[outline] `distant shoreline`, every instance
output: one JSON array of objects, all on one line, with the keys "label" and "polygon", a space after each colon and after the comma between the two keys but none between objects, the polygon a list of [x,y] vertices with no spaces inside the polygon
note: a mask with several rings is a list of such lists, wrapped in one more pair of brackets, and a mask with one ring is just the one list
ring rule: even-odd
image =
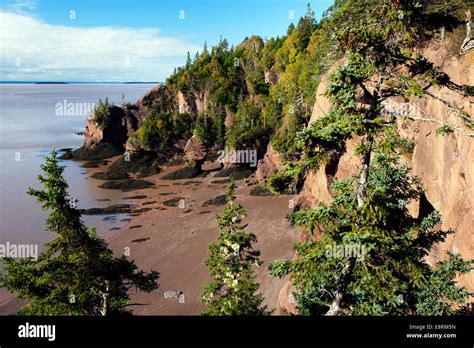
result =
[{"label": "distant shoreline", "polygon": [[49,84],[53,85],[62,84],[113,84],[163,84],[163,82],[146,81],[144,82],[139,81],[121,82],[106,81],[104,82],[76,81],[72,82],[54,81],[0,81],[0,84],[31,84],[40,85]]}]

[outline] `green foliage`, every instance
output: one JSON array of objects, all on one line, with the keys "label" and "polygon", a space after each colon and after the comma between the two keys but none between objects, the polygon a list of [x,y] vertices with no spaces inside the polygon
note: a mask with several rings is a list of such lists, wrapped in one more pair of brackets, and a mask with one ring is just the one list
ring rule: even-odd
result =
[{"label": "green foliage", "polygon": [[240,57],[235,50],[229,48],[226,40],[221,38],[220,42],[212,48],[211,52],[204,53],[192,62],[190,56],[185,68],[178,69],[176,73],[169,77],[166,82],[167,87],[173,92],[181,91],[186,95],[199,95],[205,90],[209,101],[216,105],[220,105],[235,111],[240,96],[246,94],[246,86],[242,64],[240,64]]},{"label": "green foliage", "polygon": [[[334,33],[334,24],[328,18],[318,25],[309,4],[305,16],[299,20],[297,26],[290,25],[287,37],[276,37],[265,41],[258,36],[251,36],[235,47],[230,47],[224,38],[216,46],[192,60],[188,56],[186,66],[178,69],[167,81],[167,87],[174,93],[179,91],[191,97],[201,96],[205,93],[210,106],[207,111],[213,123],[212,132],[217,138],[217,142],[223,144],[224,138],[227,146],[247,146],[257,139],[264,138],[263,145],[274,135],[273,141],[277,150],[290,157],[295,150],[294,143],[296,133],[304,128],[311,113],[311,108],[320,78],[334,60],[329,54],[333,49],[332,37]],[[237,113],[236,119],[243,119],[243,124],[236,120],[230,129],[225,130],[223,113]],[[276,74],[279,78],[279,85],[272,86],[265,81],[265,72]]]},{"label": "green foliage", "polygon": [[268,188],[268,187],[265,183],[260,182],[252,188],[249,194],[251,196],[270,196],[275,194]]},{"label": "green foliage", "polygon": [[150,109],[146,118],[141,121],[138,129],[133,136],[137,138],[145,148],[159,150],[163,150],[169,148],[175,139],[186,139],[192,136],[193,128],[193,120],[189,114],[181,113],[176,113],[171,115],[166,113],[156,113],[151,109]]},{"label": "green foliage", "polygon": [[257,143],[262,141],[266,137],[268,137],[269,129],[268,125],[266,124],[266,120],[262,115],[262,104],[264,103],[263,99],[253,98],[255,99],[247,99],[239,103],[237,112],[234,120],[231,126],[227,129],[226,138],[226,144],[233,148],[244,147],[250,144],[253,146]]},{"label": "green foliage", "polygon": [[[419,199],[423,192],[419,180],[409,175],[409,169],[401,163],[399,157],[408,143],[398,136],[395,120],[381,113],[384,100],[392,96],[417,97],[425,94],[421,82],[442,83],[444,78],[430,63],[413,56],[413,47],[424,37],[423,22],[426,18],[423,7],[417,2],[370,1],[349,0],[336,2],[332,18],[340,20],[335,41],[339,50],[345,52],[346,60],[331,76],[326,94],[331,102],[331,111],[317,119],[305,130],[297,134],[296,150],[300,151],[304,168],[317,169],[325,162],[337,160],[345,150],[346,142],[356,136],[360,140],[354,154],[361,159],[360,173],[352,178],[336,181],[333,186],[334,196],[329,205],[320,204],[315,208],[290,214],[289,219],[294,225],[307,227],[311,234],[309,241],[295,245],[297,259],[272,262],[270,273],[275,276],[290,275],[301,314],[404,315],[411,314],[458,313],[447,308],[465,308],[467,293],[454,282],[455,276],[470,271],[469,261],[451,259],[446,263],[432,268],[425,260],[433,245],[444,240],[449,231],[436,230],[436,226],[442,220],[436,211],[418,218],[411,217],[407,205]],[[362,256],[346,252],[341,255],[334,252],[336,246],[348,247],[355,246],[362,251]],[[410,72],[398,69],[402,63],[413,66]],[[431,312],[427,309],[438,299],[442,300]],[[438,285],[438,290],[428,294],[434,284]]]},{"label": "green foliage", "polygon": [[193,120],[191,116],[189,114],[185,113],[179,113],[173,115],[173,132],[172,130],[173,137],[177,138],[186,139],[191,137],[192,135],[192,130]]},{"label": "green foliage", "polygon": [[470,96],[474,96],[474,86],[464,85],[463,88],[464,93],[465,93]]},{"label": "green foliage", "polygon": [[[444,313],[449,314],[446,308],[454,304],[463,306],[467,299],[465,291],[454,283],[454,276],[469,271],[468,263],[460,260],[453,266],[430,267],[425,259],[434,244],[443,240],[449,232],[437,230],[436,226],[439,222],[439,214],[432,213],[419,220],[410,215],[407,207],[410,202],[420,197],[422,189],[418,179],[408,175],[408,168],[399,165],[397,159],[378,154],[371,169],[367,190],[367,197],[363,206],[358,206],[356,196],[357,192],[356,177],[335,182],[334,187],[335,195],[330,205],[320,204],[315,208],[290,214],[290,221],[297,226],[303,226],[312,232],[316,230],[325,232],[320,240],[295,245],[298,258],[291,260],[280,260],[271,264],[270,274],[280,277],[291,273],[300,313],[321,315],[327,312],[338,288],[340,275],[350,255],[338,256],[331,252],[333,246],[352,245],[363,247],[361,257],[356,258],[355,265],[348,283],[343,305],[347,314],[360,315],[384,315],[431,314],[444,308]],[[430,314],[428,309],[439,297],[444,299]],[[434,283],[445,284],[437,291],[428,296]],[[442,297],[447,288],[452,295]]]},{"label": "green foliage", "polygon": [[452,134],[454,132],[454,128],[453,130],[452,126],[446,124],[436,129],[436,134],[439,135],[444,136]]},{"label": "green foliage", "polygon": [[308,3],[306,12],[305,16],[299,19],[296,29],[297,36],[296,41],[296,46],[299,51],[304,51],[308,45],[311,36],[313,32],[316,28],[316,21],[314,16],[314,12],[311,8],[309,3]]},{"label": "green foliage", "polygon": [[109,121],[111,109],[113,106],[113,104],[109,104],[108,97],[106,97],[104,102],[103,103],[101,99],[96,107],[95,105],[95,107],[92,115],[92,119],[98,124],[100,128],[104,129],[107,125]]},{"label": "green foliage", "polygon": [[281,72],[278,85],[272,89],[273,97],[282,104],[283,121],[277,130],[272,140],[275,148],[285,157],[290,157],[297,151],[295,146],[296,133],[304,129],[311,114],[317,90],[321,77],[327,70],[340,56],[335,50],[333,37],[335,36],[334,31],[340,24],[331,17],[325,18],[317,25],[311,15],[307,16],[299,20],[299,25],[289,33],[282,46],[276,53],[275,64],[273,69]]},{"label": "green foliage", "polygon": [[251,246],[256,242],[256,236],[252,233],[246,232],[241,224],[241,220],[246,214],[246,210],[234,202],[235,198],[234,194],[235,182],[228,184],[226,196],[227,204],[222,213],[217,216],[217,222],[220,232],[217,242],[209,245],[209,254],[205,264],[210,268],[212,281],[203,288],[202,300],[208,307],[204,315],[228,316],[233,315],[265,315],[270,314],[263,304],[263,296],[257,293],[259,286],[255,281],[253,270],[253,265],[261,265],[259,258],[260,252]]},{"label": "green foliage", "polygon": [[204,143],[209,145],[214,138],[213,125],[213,120],[207,113],[199,117],[196,120],[195,126],[193,131],[193,135],[194,135]]},{"label": "green foliage", "polygon": [[294,194],[298,193],[302,186],[304,178],[304,165],[300,162],[287,162],[274,174],[269,178],[268,183],[268,187],[272,193],[276,194],[280,194],[284,193],[289,194]]},{"label": "green foliage", "polygon": [[140,123],[139,128],[136,132],[136,135],[145,148],[154,149],[164,149],[168,146],[173,135],[174,135],[172,118],[167,114],[160,114],[154,115],[149,113],[147,117]]},{"label": "green foliage", "polygon": [[[427,315],[445,316],[459,314],[467,314],[469,309],[467,304],[470,296],[469,292],[463,287],[458,286],[454,280],[458,274],[467,273],[473,269],[472,262],[463,260],[458,254],[448,253],[448,259],[438,263],[428,278],[426,287],[419,295],[416,307],[417,314],[429,316]],[[453,303],[458,305],[453,308]]]},{"label": "green foliage", "polygon": [[[351,112],[362,112],[354,110],[355,102],[353,95],[360,92],[362,82],[385,66],[392,68],[400,64],[407,64],[411,74],[400,74],[388,85],[384,95],[399,95],[409,98],[423,95],[427,86],[449,83],[449,77],[419,55],[415,55],[414,47],[427,39],[438,26],[446,24],[451,12],[461,13],[466,7],[461,0],[446,1],[442,4],[435,1],[391,1],[337,0],[325,13],[319,22],[315,20],[314,14],[309,5],[305,15],[299,19],[297,25],[290,24],[286,36],[265,40],[255,35],[247,38],[234,48],[223,38],[209,51],[206,44],[201,55],[196,55],[193,61],[188,53],[185,66],[179,69],[166,81],[172,96],[179,91],[192,98],[204,98],[208,101],[206,111],[212,120],[212,133],[217,143],[231,147],[237,144],[248,146],[254,139],[263,136],[271,139],[275,149],[286,159],[293,160],[298,154],[297,133],[305,129],[312,112],[318,86],[321,78],[327,69],[347,53],[350,61],[345,67],[336,73],[332,85],[346,94],[338,93],[339,107],[338,113],[345,112],[345,107],[352,108]],[[221,115],[239,113],[239,117],[247,118],[249,114],[258,125],[255,129],[246,123],[242,126],[237,124],[226,130]],[[361,132],[364,126],[374,126],[380,120],[370,120],[364,115],[350,115]],[[278,78],[277,85],[271,85],[265,81],[265,72]],[[251,110],[250,103],[260,110]],[[373,119],[377,110],[370,110]],[[170,113],[166,110],[160,109],[159,113]]]},{"label": "green foliage", "polygon": [[53,240],[47,243],[44,250],[36,259],[23,259],[3,258],[4,270],[0,278],[0,286],[16,294],[18,299],[25,300],[27,304],[21,308],[18,314],[23,315],[98,315],[127,313],[126,307],[129,299],[129,290],[135,288],[140,291],[150,292],[157,288],[158,273],[154,271],[147,273],[138,269],[134,262],[129,260],[124,256],[114,257],[112,251],[108,249],[104,240],[97,236],[94,229],[88,230],[81,220],[81,215],[75,207],[75,201],[70,198],[67,190],[68,186],[62,175],[64,171],[57,158],[57,154],[54,150],[50,156],[45,157],[45,164],[41,165],[42,173],[37,178],[44,188],[39,190],[30,188],[27,193],[36,198],[42,209],[50,211],[46,221],[46,229],[55,234]]}]

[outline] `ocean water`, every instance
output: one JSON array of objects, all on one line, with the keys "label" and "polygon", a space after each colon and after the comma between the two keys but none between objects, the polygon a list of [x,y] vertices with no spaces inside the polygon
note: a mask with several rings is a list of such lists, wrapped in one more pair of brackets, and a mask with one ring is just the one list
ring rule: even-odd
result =
[{"label": "ocean water", "polygon": [[[40,165],[47,154],[54,148],[76,148],[82,145],[83,137],[74,133],[83,131],[87,115],[81,111],[81,105],[92,105],[83,103],[97,103],[100,97],[103,101],[108,96],[109,101],[119,105],[123,102],[134,102],[154,85],[140,84],[128,85],[76,84],[40,85],[30,84],[0,84],[0,244],[38,244],[40,252],[45,243],[54,236],[44,228],[44,220],[47,215],[35,201],[33,197],[26,195],[27,187],[39,187],[36,177],[40,172]],[[88,177],[87,169],[79,167],[83,162],[63,161],[65,168],[64,176],[68,182],[70,196],[77,199],[79,208],[101,207],[120,203],[124,193],[114,190],[106,190],[96,187],[103,182]],[[83,216],[84,221],[88,227],[96,227],[99,234],[107,238],[114,234],[116,229],[123,225],[120,219],[126,217],[118,215],[114,217],[96,216]],[[62,110],[59,105],[80,106],[74,109]],[[110,201],[98,201],[102,199],[109,199]]]}]

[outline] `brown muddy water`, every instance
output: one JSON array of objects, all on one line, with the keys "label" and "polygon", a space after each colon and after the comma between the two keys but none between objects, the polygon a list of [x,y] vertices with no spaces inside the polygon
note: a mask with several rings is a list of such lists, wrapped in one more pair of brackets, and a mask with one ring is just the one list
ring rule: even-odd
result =
[{"label": "brown muddy water", "polygon": [[[38,188],[37,176],[40,172],[40,165],[47,154],[54,148],[76,148],[82,145],[83,137],[74,133],[83,131],[87,114],[87,108],[62,109],[59,105],[74,106],[86,103],[88,107],[106,97],[112,102],[119,105],[123,102],[134,102],[154,85],[144,84],[129,85],[119,84],[76,84],[54,85],[16,84],[0,84],[0,244],[19,244],[38,245],[39,253],[43,249],[43,245],[54,236],[44,228],[44,220],[47,215],[26,191],[29,186]],[[64,175],[68,183],[71,197],[78,199],[78,208],[104,207],[114,204],[122,203],[122,198],[128,194],[115,190],[107,190],[96,187],[103,182],[88,177],[92,170],[80,167],[84,162],[62,161],[65,168]],[[98,233],[108,239],[125,223],[120,221],[125,218],[126,213],[112,216],[103,215],[82,217],[88,227],[96,227]],[[0,304],[5,301],[7,295],[4,289],[0,289]]]}]

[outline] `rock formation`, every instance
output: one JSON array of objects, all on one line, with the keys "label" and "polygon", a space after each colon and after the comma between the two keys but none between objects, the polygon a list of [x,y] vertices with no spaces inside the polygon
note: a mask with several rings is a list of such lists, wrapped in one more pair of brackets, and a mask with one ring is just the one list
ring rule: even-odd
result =
[{"label": "rock formation", "polygon": [[273,174],[277,172],[282,165],[282,161],[281,161],[279,153],[275,150],[273,148],[270,142],[267,147],[267,151],[262,159],[258,161],[258,165],[256,173],[256,179],[259,181],[266,181]]},{"label": "rock formation", "polygon": [[196,168],[200,170],[203,163],[204,163],[207,153],[207,149],[204,143],[199,139],[195,136],[192,136],[188,141],[184,149],[184,159],[186,166]]},{"label": "rock formation", "polygon": [[[456,123],[456,117],[446,103],[457,105],[470,115],[474,115],[474,97],[465,95],[462,90],[435,86],[428,90],[429,95],[413,102],[414,120],[403,120],[398,123],[400,134],[416,143],[412,153],[404,159],[412,169],[412,174],[419,177],[425,189],[425,197],[411,207],[411,212],[415,217],[423,210],[437,209],[442,217],[441,229],[454,231],[443,243],[436,246],[430,253],[428,261],[432,264],[444,259],[447,251],[457,252],[467,259],[472,259],[474,242],[473,224],[474,220],[474,167],[472,161],[474,157],[474,138],[458,132],[445,136],[437,135],[436,130],[442,123]],[[308,174],[302,191],[297,198],[298,204],[306,207],[315,205],[320,201],[328,203],[332,197],[331,184],[335,179],[348,177],[357,174],[359,160],[352,154],[360,139],[354,138],[347,144],[345,152],[333,161],[323,166],[317,171]],[[474,51],[470,51],[460,56],[449,54],[449,37],[443,45],[429,45],[421,53],[449,76],[456,86],[474,85]],[[326,74],[319,84],[310,124],[330,110],[330,102],[324,95],[328,82],[327,78],[335,70],[335,65]],[[291,295],[291,286],[288,282],[281,290],[278,303],[279,309],[283,314],[297,314],[297,309]],[[470,291],[474,292],[474,276],[472,272],[459,278],[459,282]],[[262,160],[259,164],[259,172],[264,172],[268,164]],[[392,107],[400,106],[402,101],[395,99],[391,101]],[[305,231],[300,230],[299,240],[305,240]],[[416,120],[417,118],[430,120]]]},{"label": "rock formation", "polygon": [[195,99],[187,96],[180,91],[178,91],[177,95],[178,109],[180,114],[182,114],[186,113],[190,115],[195,117],[198,113]]},{"label": "rock formation", "polygon": [[264,73],[264,78],[266,83],[274,85],[278,83],[278,77],[276,73],[274,71],[270,70],[266,70]]}]

